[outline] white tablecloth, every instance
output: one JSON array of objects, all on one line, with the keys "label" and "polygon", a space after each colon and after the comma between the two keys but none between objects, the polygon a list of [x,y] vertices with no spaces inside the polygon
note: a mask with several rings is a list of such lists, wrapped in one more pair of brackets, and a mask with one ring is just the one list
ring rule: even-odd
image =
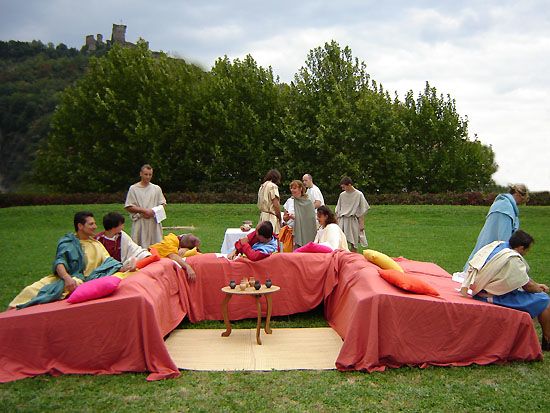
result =
[{"label": "white tablecloth", "polygon": [[224,239],[221,248],[221,254],[227,254],[234,250],[234,244],[240,239],[244,237],[254,230],[254,228],[247,232],[243,232],[240,228],[227,228],[225,232]]}]

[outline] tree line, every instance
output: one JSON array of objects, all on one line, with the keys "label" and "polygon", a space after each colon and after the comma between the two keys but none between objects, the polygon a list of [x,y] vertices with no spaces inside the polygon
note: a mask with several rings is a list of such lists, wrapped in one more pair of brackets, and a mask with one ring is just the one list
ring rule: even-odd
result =
[{"label": "tree line", "polygon": [[242,59],[219,58],[209,72],[186,61],[150,51],[145,42],[139,41],[135,48],[114,47],[101,57],[91,57],[84,75],[61,93],[46,139],[42,140],[33,165],[33,180],[59,190],[71,192],[113,192],[125,189],[136,180],[140,164],[151,163],[155,169],[155,179],[166,191],[255,191],[263,175],[271,168],[280,169],[285,184],[309,171],[319,186],[334,189],[343,175],[350,175],[359,187],[367,192],[386,193],[411,191],[432,192],[481,190],[493,185],[491,176],[496,170],[492,149],[469,137],[467,119],[457,113],[454,99],[440,94],[428,83],[421,93],[408,92],[403,101],[388,92],[367,73],[366,64],[353,57],[350,49],[332,41],[310,51],[304,65],[289,84],[279,81],[270,68],[263,68],[249,55]]}]

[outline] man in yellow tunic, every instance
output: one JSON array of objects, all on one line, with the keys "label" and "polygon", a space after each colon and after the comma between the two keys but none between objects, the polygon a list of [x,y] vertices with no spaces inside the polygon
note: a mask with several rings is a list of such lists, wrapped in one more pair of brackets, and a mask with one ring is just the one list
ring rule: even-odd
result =
[{"label": "man in yellow tunic", "polygon": [[76,233],[68,233],[59,240],[55,259],[53,265],[53,274],[45,277],[25,288],[10,302],[9,307],[25,308],[32,305],[54,301],[65,298],[76,289],[79,284],[86,281],[115,273],[123,266],[120,262],[112,258],[102,244],[93,238],[97,227],[94,217],[91,212],[82,211],[75,214],[74,219],[74,225]]},{"label": "man in yellow tunic", "polygon": [[186,257],[197,253],[200,245],[200,239],[192,234],[183,234],[179,236],[172,233],[170,233],[164,237],[161,242],[151,245],[149,249],[155,250],[161,258],[169,258],[178,263],[186,272],[189,280],[192,281],[196,279],[196,274],[190,265],[186,263],[182,257]]}]

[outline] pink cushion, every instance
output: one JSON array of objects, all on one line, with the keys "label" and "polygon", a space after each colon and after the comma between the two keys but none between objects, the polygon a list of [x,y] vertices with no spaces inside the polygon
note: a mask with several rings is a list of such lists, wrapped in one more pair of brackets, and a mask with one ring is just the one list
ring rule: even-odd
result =
[{"label": "pink cushion", "polygon": [[312,242],[309,242],[303,246],[296,249],[294,252],[311,253],[329,253],[333,251],[330,247]]},{"label": "pink cushion", "polygon": [[76,288],[67,300],[70,303],[78,303],[90,300],[107,296],[114,292],[117,288],[121,280],[120,278],[113,276],[107,276],[88,281],[83,283]]}]

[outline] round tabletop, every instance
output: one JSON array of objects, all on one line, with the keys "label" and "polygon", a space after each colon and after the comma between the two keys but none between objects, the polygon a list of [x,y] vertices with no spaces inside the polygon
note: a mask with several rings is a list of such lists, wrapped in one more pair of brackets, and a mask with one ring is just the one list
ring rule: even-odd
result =
[{"label": "round tabletop", "polygon": [[248,286],[245,290],[241,290],[238,283],[234,289],[232,289],[228,286],[221,288],[221,291],[228,294],[243,295],[258,295],[262,294],[263,295],[272,293],[276,292],[280,290],[280,286],[273,285],[269,288],[262,284],[260,289],[256,290],[254,287]]}]

